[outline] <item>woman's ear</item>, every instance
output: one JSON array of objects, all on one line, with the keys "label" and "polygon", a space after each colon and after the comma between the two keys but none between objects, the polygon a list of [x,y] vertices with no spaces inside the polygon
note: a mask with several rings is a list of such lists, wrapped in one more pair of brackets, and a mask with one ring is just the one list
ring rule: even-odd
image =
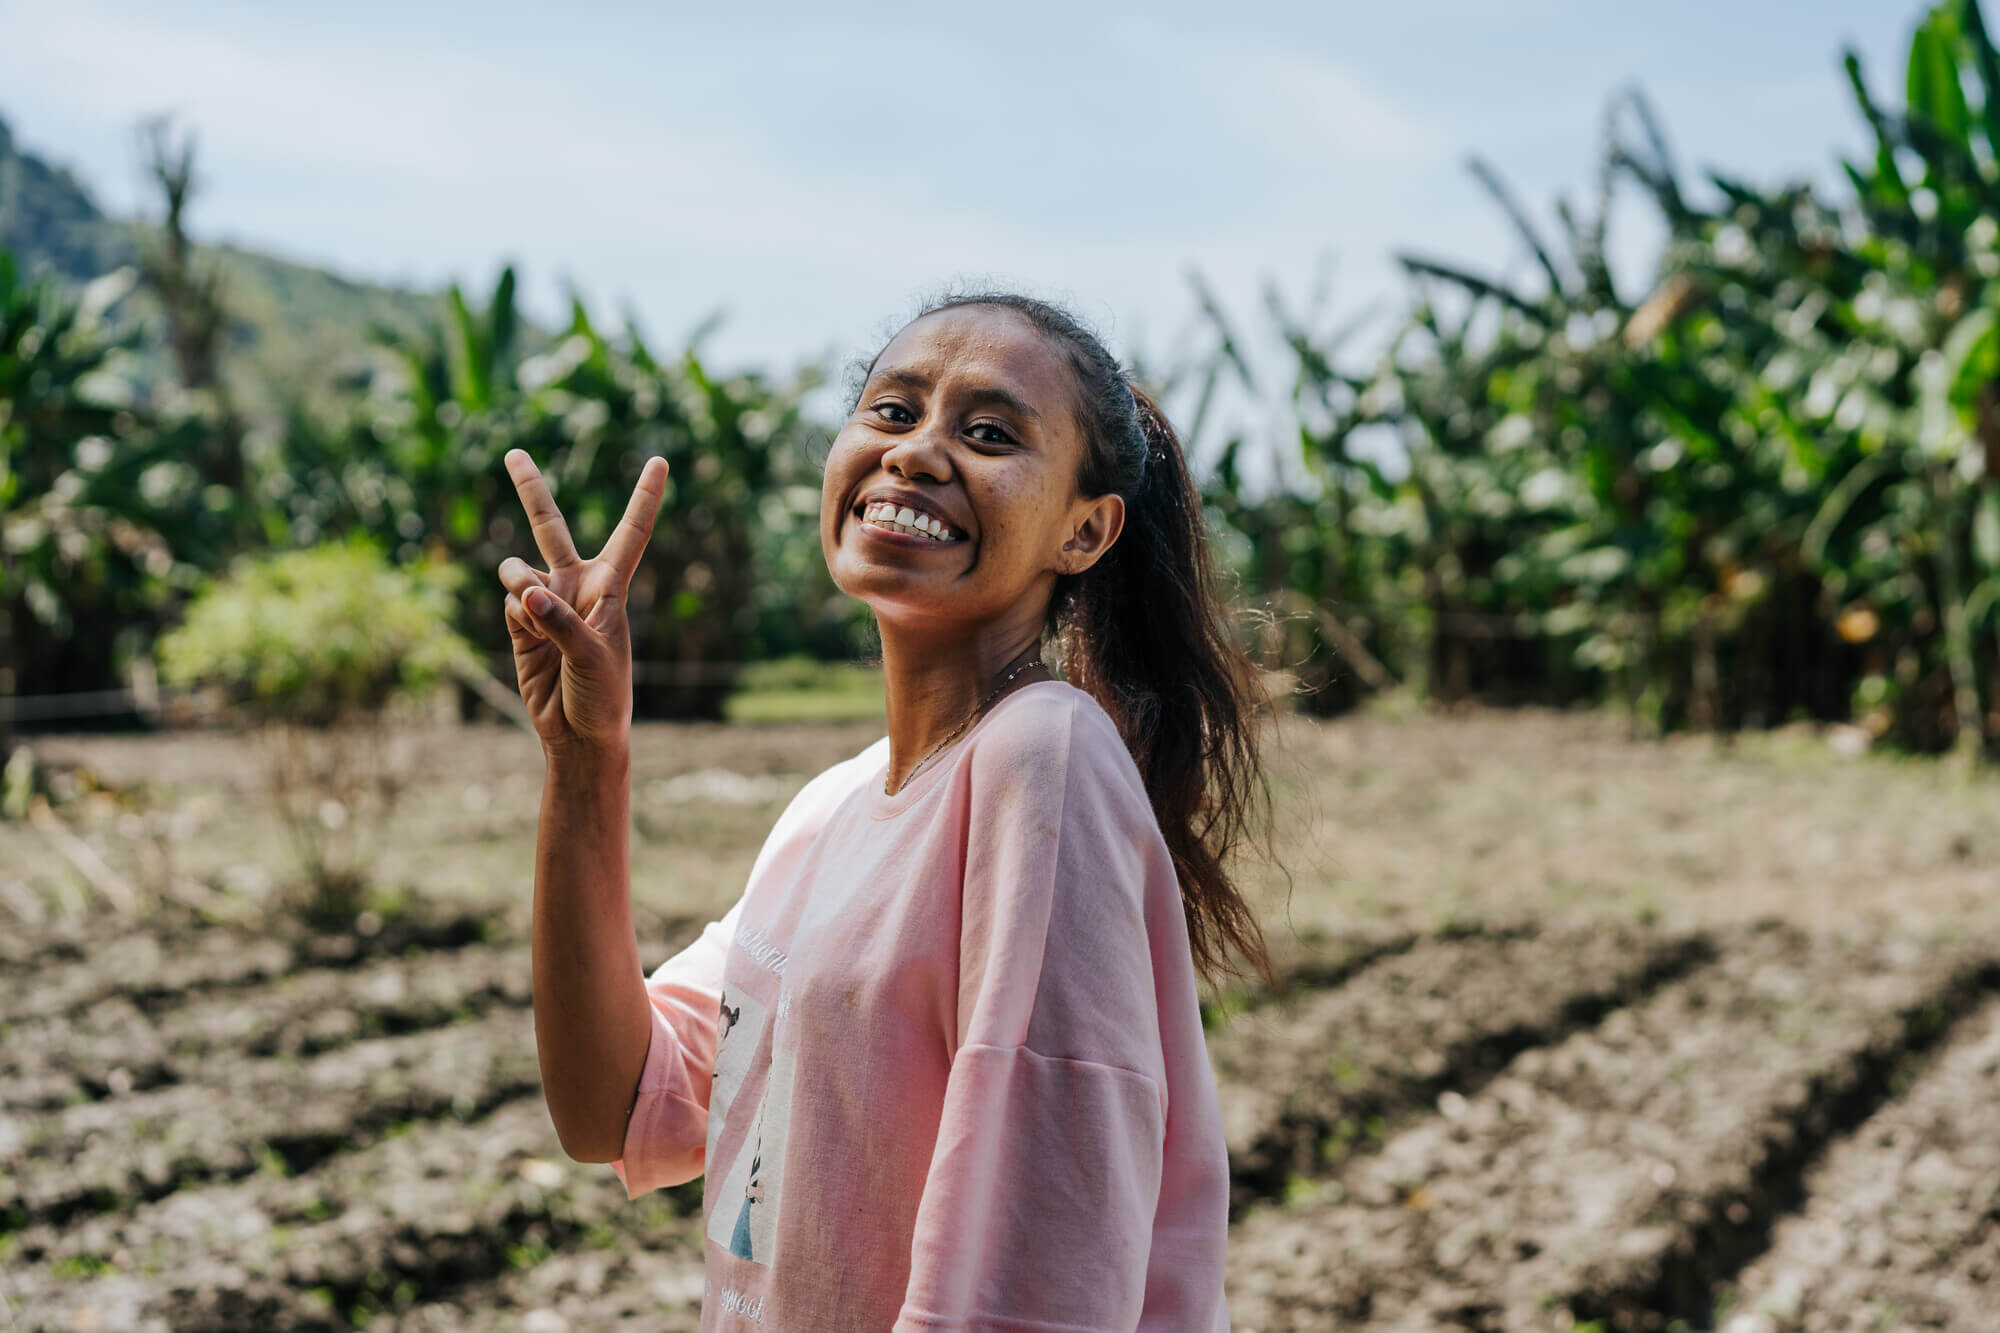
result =
[{"label": "woman's ear", "polygon": [[1072,532],[1059,553],[1058,572],[1067,575],[1081,574],[1095,564],[1113,545],[1121,532],[1125,514],[1125,502],[1120,495],[1108,494],[1090,499],[1079,499],[1071,512]]}]

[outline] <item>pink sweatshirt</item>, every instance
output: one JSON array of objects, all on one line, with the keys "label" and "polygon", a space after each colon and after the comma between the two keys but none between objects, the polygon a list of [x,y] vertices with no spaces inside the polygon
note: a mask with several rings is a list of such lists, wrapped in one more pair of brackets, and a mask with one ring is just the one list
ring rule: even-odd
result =
[{"label": "pink sweatshirt", "polygon": [[617,1169],[631,1195],[706,1174],[703,1209],[708,1274],[701,1329],[919,1330],[1227,1332],[1223,1277],[1229,1171],[1177,880],[1138,772],[1110,719],[1085,692],[1052,680],[1015,690],[897,795],[884,796],[887,738],[814,778],[783,812],[756,860],[743,899],[650,978],[654,1031]]}]

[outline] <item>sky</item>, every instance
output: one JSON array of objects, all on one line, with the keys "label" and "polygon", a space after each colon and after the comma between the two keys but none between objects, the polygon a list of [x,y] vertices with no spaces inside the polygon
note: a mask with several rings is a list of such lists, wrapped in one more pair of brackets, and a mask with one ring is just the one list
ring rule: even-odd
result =
[{"label": "sky", "polygon": [[[1527,280],[1528,252],[1464,167],[1471,153],[1489,160],[1544,223],[1557,192],[1591,196],[1607,99],[1636,81],[1657,107],[1687,177],[1710,164],[1754,181],[1834,177],[1837,156],[1862,142],[1838,60],[1843,44],[1859,50],[1878,94],[1898,102],[1917,0],[1514,0],[1110,5],[646,5],[605,0],[457,5],[351,0],[338,6],[127,0],[0,1],[0,109],[24,146],[72,167],[109,210],[131,214],[143,199],[132,130],[141,117],[167,111],[198,134],[203,188],[190,219],[195,232],[377,281],[488,290],[503,262],[519,264],[530,311],[552,320],[571,289],[603,316],[629,309],[653,341],[670,345],[719,310],[725,319],[706,346],[717,362],[783,369],[813,358],[866,358],[927,294],[954,282],[998,282],[1070,304],[1121,354],[1165,363],[1195,335],[1188,272],[1198,269],[1246,325],[1255,325],[1261,284],[1273,281],[1298,306],[1327,274],[1326,327],[1381,303],[1367,337],[1386,337],[1405,287],[1392,256],[1409,250]],[[1614,255],[1630,296],[1642,295],[1658,231],[1635,200],[1614,214]]]}]

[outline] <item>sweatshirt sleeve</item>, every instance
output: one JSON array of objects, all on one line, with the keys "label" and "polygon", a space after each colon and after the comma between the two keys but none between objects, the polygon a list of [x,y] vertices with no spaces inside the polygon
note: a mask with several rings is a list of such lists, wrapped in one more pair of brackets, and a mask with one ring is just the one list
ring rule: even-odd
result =
[{"label": "sweatshirt sleeve", "polygon": [[724,963],[742,906],[741,898],[721,919],[708,923],[695,941],[661,965],[646,982],[652,1023],[648,1050],[625,1131],[620,1159],[611,1163],[632,1198],[651,1190],[688,1181],[703,1174],[707,1137],[707,1116],[716,1049]]},{"label": "sweatshirt sleeve", "polygon": [[1167,855],[1138,779],[1109,720],[1084,717],[1067,701],[1022,710],[1021,727],[983,736],[971,762],[961,919],[957,1027],[940,1124],[915,1223],[910,1276],[896,1330],[1096,1331],[1136,1329],[1141,1321],[1160,1183],[1168,1105],[1144,889]]}]

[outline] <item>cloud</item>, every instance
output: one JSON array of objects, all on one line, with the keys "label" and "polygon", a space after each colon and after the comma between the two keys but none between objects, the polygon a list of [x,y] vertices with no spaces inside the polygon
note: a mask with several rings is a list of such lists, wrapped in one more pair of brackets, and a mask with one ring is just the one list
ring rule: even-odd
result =
[{"label": "cloud", "polygon": [[958,276],[985,274],[1075,302],[1107,328],[1163,332],[1186,316],[1185,266],[1199,261],[1227,292],[1254,293],[1244,273],[1303,271],[1334,227],[1369,247],[1444,152],[1437,127],[1333,61],[1225,26],[1211,32],[1078,14],[1053,50],[1036,27],[970,32],[939,22],[894,30],[801,15],[752,42],[753,24],[625,15],[614,43],[604,14],[540,41],[520,24],[401,28],[391,12],[163,14],[122,0],[74,0],[13,16],[0,76],[18,110],[116,136],[127,181],[126,133],[141,113],[170,108],[200,134],[209,193],[197,206],[196,227],[363,275],[485,283],[502,254],[521,258],[530,299],[547,304],[565,274],[596,301],[634,299],[657,326],[680,329],[719,304],[737,311],[722,343],[749,356],[790,355],[860,334],[922,292]]},{"label": "cloud", "polygon": [[1321,163],[1336,161],[1377,164],[1435,159],[1447,152],[1452,137],[1416,103],[1391,96],[1341,61],[1313,49],[1309,39],[1286,45],[1266,35],[1268,28],[1222,20],[1212,26],[1130,27],[1126,40],[1149,49],[1152,61],[1175,68],[1179,84],[1191,92],[1193,119],[1226,131],[1238,151],[1257,148],[1283,159]]},{"label": "cloud", "polygon": [[1415,109],[1392,100],[1340,66],[1305,53],[1266,47],[1241,50],[1223,73],[1237,97],[1245,126],[1266,133],[1273,141],[1290,149],[1375,162],[1409,163],[1414,159],[1436,160],[1445,154],[1451,141],[1444,131]]}]

